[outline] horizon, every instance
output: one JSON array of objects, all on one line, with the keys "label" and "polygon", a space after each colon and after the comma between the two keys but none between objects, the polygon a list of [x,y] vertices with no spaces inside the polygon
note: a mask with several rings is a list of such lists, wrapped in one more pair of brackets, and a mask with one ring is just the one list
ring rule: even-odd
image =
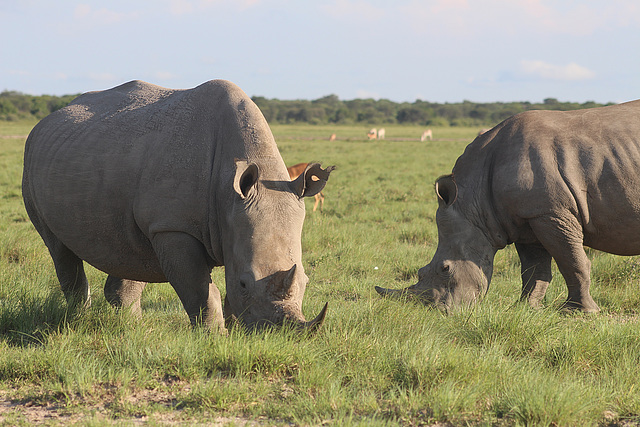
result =
[{"label": "horizon", "polygon": [[[617,104],[618,102],[608,101],[610,102],[601,102],[590,100],[582,102],[559,99],[555,97],[548,97],[540,101],[515,100],[507,101],[489,101],[483,102],[471,100],[465,100],[454,102],[440,102],[423,99],[416,99],[412,101],[396,101],[386,98],[361,98],[343,99],[332,92],[331,94],[321,96],[317,98],[310,99],[304,98],[293,98],[289,99],[265,97],[261,95],[256,95],[246,94],[251,98],[264,98],[270,101],[282,101],[287,102],[304,101],[311,102],[320,100],[332,96],[336,96],[340,102],[345,102],[361,100],[387,101],[398,104],[406,103],[413,104],[418,102],[422,102],[436,104],[461,104],[465,103],[480,104],[508,104],[512,103],[529,104],[545,104],[547,99],[556,101],[560,104],[577,104],[581,105],[590,103],[603,104]],[[41,94],[32,94],[10,89],[3,89],[0,93],[0,95],[7,93],[14,93],[23,96],[32,96],[36,97],[43,96],[61,97],[72,96],[76,97],[85,93],[69,93],[58,95],[49,94],[45,93]],[[634,100],[630,100],[625,102],[629,102]]]}]

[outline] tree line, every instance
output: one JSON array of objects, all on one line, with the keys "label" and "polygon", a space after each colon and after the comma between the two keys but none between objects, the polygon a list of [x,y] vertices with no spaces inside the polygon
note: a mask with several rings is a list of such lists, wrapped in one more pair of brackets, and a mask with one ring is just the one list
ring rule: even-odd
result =
[{"label": "tree line", "polygon": [[0,92],[0,120],[11,121],[26,119],[40,119],[53,112],[68,105],[77,95],[71,95],[57,96],[47,95],[33,96],[14,91],[6,91]]},{"label": "tree line", "polygon": [[[513,115],[528,110],[571,110],[596,107],[610,104],[599,104],[592,101],[583,103],[561,102],[554,98],[547,98],[542,103],[520,102],[503,102],[479,103],[468,101],[457,103],[436,103],[420,100],[413,102],[396,102],[385,99],[365,99],[341,100],[335,95],[329,95],[315,100],[290,100],[268,99],[257,95],[252,98],[262,111],[269,123],[288,124],[300,123],[317,124],[373,124],[377,125],[392,124],[405,124],[431,126],[492,126]],[[2,91],[0,95],[0,120],[40,119],[65,106],[78,95],[53,96],[49,95],[33,96],[14,91]]]}]

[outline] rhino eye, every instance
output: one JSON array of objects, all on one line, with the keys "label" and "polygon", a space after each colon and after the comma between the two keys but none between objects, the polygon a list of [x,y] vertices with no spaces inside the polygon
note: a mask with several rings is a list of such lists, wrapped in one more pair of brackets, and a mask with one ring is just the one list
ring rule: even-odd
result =
[{"label": "rhino eye", "polygon": [[246,289],[246,285],[247,286],[244,280],[241,280],[240,283],[240,287],[244,289]]},{"label": "rhino eye", "polygon": [[449,273],[450,269],[450,268],[449,264],[443,264],[441,268],[441,271],[444,273]]}]

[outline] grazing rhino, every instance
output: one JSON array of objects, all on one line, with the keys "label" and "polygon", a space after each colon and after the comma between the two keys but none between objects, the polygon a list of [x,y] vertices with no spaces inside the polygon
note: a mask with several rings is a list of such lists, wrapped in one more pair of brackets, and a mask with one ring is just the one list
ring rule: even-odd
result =
[{"label": "grazing rhino", "polygon": [[[44,118],[29,134],[24,152],[23,196],[28,215],[50,251],[64,295],[71,305],[90,303],[89,288],[83,268],[83,260],[108,274],[104,290],[108,302],[140,313],[140,298],[145,282],[171,282],[192,322],[224,331],[226,319],[234,317],[250,327],[287,322],[314,329],[323,322],[327,305],[313,322],[306,322],[300,308],[308,279],[302,265],[301,235],[305,213],[303,197],[313,196],[323,188],[331,172],[313,163],[295,180],[291,181],[266,120],[251,99],[235,84],[218,79],[187,90],[171,90],[136,80],[111,89],[81,95],[68,106]],[[211,281],[210,272],[214,266],[225,266],[226,295],[223,311],[220,293]]]},{"label": "grazing rhino", "polygon": [[590,295],[590,262],[582,245],[618,255],[640,255],[640,100],[617,105],[569,112],[531,111],[515,115],[475,139],[457,160],[451,175],[440,177],[434,185],[439,205],[436,216],[439,237],[437,250],[431,262],[419,270],[419,282],[403,290],[375,288],[382,295],[414,295],[426,302],[448,309],[473,303],[487,291],[491,279],[495,252],[514,242],[520,259],[523,284],[521,298],[533,306],[539,306],[551,279],[551,260],[554,259],[567,284],[568,296],[563,308],[595,312],[600,310]]}]

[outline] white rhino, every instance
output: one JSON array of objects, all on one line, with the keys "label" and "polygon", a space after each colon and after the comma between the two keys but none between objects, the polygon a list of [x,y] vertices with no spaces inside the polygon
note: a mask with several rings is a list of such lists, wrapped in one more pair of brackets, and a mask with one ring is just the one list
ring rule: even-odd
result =
[{"label": "white rhino", "polygon": [[[302,301],[308,279],[302,265],[301,235],[305,213],[302,197],[313,196],[323,188],[333,168],[321,169],[318,163],[309,165],[296,181],[291,181],[266,120],[251,99],[234,84],[216,79],[189,90],[171,90],[136,80],[105,91],[85,93],[38,123],[27,138],[24,161],[23,196],[27,212],[51,253],[64,295],[71,305],[90,303],[89,288],[83,268],[83,260],[108,274],[104,293],[110,303],[140,312],[140,298],[145,282],[171,282],[192,322],[221,330],[232,316],[251,327],[289,322],[302,327],[318,328],[325,316],[326,306],[315,320],[306,322],[302,313]],[[209,277],[214,266],[225,266],[226,296],[223,311],[220,293]]]},{"label": "white rhino", "polygon": [[530,111],[513,116],[475,139],[458,159],[451,174],[437,179],[435,189],[439,204],[436,215],[439,238],[437,250],[431,262],[419,270],[419,282],[403,290],[376,288],[381,295],[414,295],[429,303],[449,308],[473,303],[487,291],[491,279],[495,252],[514,242],[520,259],[523,285],[521,297],[535,307],[541,303],[551,278],[551,261],[553,257],[566,282],[569,293],[563,308],[595,312],[600,310],[590,295],[590,262],[582,245],[618,255],[640,255],[640,100],[617,105],[569,112],[545,111]]}]

